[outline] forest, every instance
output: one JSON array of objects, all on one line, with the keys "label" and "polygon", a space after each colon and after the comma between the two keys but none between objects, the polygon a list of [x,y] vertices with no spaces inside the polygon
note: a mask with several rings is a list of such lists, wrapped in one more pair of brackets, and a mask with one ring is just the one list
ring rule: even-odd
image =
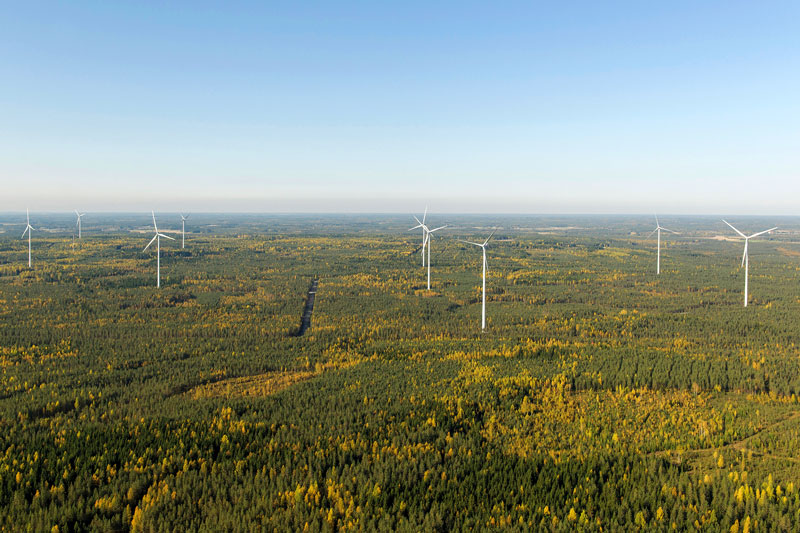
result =
[{"label": "forest", "polygon": [[[736,221],[753,232],[776,225],[781,229],[750,242],[749,307],[743,307],[742,240],[717,218],[663,217],[662,223],[682,233],[662,238],[661,275],[656,275],[656,243],[648,217],[435,217],[449,228],[432,236],[430,292],[412,216],[325,216],[194,215],[187,221],[185,250],[179,240],[161,242],[161,288],[156,288],[156,251],[142,251],[152,235],[149,215],[86,215],[80,240],[68,215],[32,215],[32,269],[27,266],[27,240],[20,239],[25,217],[0,216],[0,528],[4,531],[580,531],[792,531],[800,521],[800,220],[742,217]],[[487,249],[487,329],[481,332],[481,251],[457,239],[482,239],[498,228]],[[310,329],[299,335],[309,286],[318,278]],[[181,228],[177,216],[161,215],[158,229]]]}]

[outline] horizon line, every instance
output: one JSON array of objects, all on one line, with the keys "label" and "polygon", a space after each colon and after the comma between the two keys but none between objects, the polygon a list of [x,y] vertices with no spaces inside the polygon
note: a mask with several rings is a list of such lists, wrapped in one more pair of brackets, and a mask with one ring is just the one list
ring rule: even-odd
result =
[{"label": "horizon line", "polygon": [[[752,217],[800,217],[800,213],[796,214],[764,214],[760,213],[750,214],[739,214],[731,212],[691,213],[679,213],[659,212],[655,213],[633,212],[604,212],[600,213],[586,212],[504,212],[434,211],[435,215],[474,216],[503,216],[558,217],[581,216],[589,217],[620,216],[638,216],[699,217],[735,216]],[[258,215],[281,216],[305,216],[312,215],[335,216],[412,216],[417,213],[413,211],[267,211],[252,211],[176,210],[154,210],[166,214],[211,215]],[[147,210],[84,210],[80,215],[93,214],[109,214],[132,215],[147,214]],[[75,209],[70,210],[43,210],[30,212],[46,215],[74,215]],[[0,216],[25,214],[25,210],[17,211],[0,211]]]}]

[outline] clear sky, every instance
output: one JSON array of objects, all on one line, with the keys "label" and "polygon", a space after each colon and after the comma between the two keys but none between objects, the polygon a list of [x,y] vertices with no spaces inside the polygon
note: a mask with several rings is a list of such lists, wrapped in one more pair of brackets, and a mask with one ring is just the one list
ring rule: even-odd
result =
[{"label": "clear sky", "polygon": [[0,210],[120,210],[417,212],[427,205],[440,212],[593,213],[683,213],[800,214],[800,2],[595,1],[535,2],[404,2],[8,2],[0,13]]}]

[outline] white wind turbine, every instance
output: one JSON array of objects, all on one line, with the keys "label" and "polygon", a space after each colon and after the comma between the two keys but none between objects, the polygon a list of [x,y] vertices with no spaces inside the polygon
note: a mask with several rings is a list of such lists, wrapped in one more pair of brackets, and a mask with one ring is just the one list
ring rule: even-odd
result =
[{"label": "white wind turbine", "polygon": [[155,217],[153,211],[151,211],[152,214],[155,232],[155,236],[153,238],[144,249],[145,252],[154,241],[157,243],[157,287],[161,288],[160,287],[160,238],[163,237],[167,239],[174,240],[174,238],[170,237],[159,232],[157,226]]},{"label": "white wind turbine", "polygon": [[748,287],[749,265],[749,255],[748,251],[749,239],[768,233],[779,228],[776,227],[747,236],[723,219],[723,221],[739,235],[745,239],[744,254],[743,252],[742,264],[745,268],[744,304],[746,308],[748,304]]},{"label": "white wind turbine", "polygon": [[86,214],[84,213],[80,213],[76,210],[75,209],[75,213],[77,216],[77,221],[78,237],[80,240],[81,236],[81,218]]},{"label": "white wind turbine", "polygon": [[648,235],[648,238],[657,232],[657,274],[660,274],[660,255],[661,233],[662,230],[671,233],[678,235],[679,233],[668,229],[661,226],[656,215],[655,217],[656,221],[656,229]]},{"label": "white wind turbine", "polygon": [[425,224],[425,220],[427,212],[427,206],[423,218],[421,222],[415,215],[414,218],[418,223],[418,225],[409,229],[409,231],[419,228],[422,228],[423,232],[422,257],[423,268],[425,265],[425,250],[427,246],[428,253],[427,289],[430,290],[430,278],[431,274],[430,271],[431,257],[430,253],[431,243],[431,238],[430,234],[436,231],[446,228],[447,225],[432,229],[431,229]]},{"label": "white wind turbine", "polygon": [[428,256],[427,263],[427,290],[430,291],[431,289],[431,284],[430,286],[431,278],[431,234],[439,230],[443,229],[447,227],[447,225],[432,229],[425,227],[426,233],[426,243]]},{"label": "white wind turbine", "polygon": [[182,249],[185,248],[185,222],[187,218],[188,220],[189,215],[186,215],[180,214],[182,222]]},{"label": "white wind turbine", "polygon": [[482,317],[481,326],[482,330],[485,330],[486,320],[486,278],[487,270],[486,247],[489,241],[496,231],[496,228],[482,244],[469,241],[461,240],[459,241],[480,247],[482,250],[483,261],[482,288]]},{"label": "white wind turbine", "polygon": [[417,221],[418,225],[411,228],[407,231],[411,231],[415,229],[422,228],[423,232],[423,238],[421,252],[422,250],[422,266],[425,267],[425,248],[427,240],[427,235],[428,229],[425,223],[427,212],[428,207],[426,206],[424,213],[423,218],[421,222],[414,214],[413,218]]},{"label": "white wind turbine", "polygon": [[28,238],[28,267],[30,268],[32,267],[31,252],[31,233],[34,229],[30,224],[29,211],[26,207],[26,214],[27,222],[26,227],[22,234],[21,238],[24,238],[27,232]]}]

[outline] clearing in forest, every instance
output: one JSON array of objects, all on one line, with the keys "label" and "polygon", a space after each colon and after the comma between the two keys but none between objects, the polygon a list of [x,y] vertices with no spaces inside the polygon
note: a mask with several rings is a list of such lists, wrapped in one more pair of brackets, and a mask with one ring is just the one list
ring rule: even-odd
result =
[{"label": "clearing in forest", "polygon": [[277,371],[263,374],[233,378],[204,385],[192,389],[189,393],[193,399],[250,397],[262,397],[274,394],[295,384],[310,378],[316,374],[312,371]]}]

